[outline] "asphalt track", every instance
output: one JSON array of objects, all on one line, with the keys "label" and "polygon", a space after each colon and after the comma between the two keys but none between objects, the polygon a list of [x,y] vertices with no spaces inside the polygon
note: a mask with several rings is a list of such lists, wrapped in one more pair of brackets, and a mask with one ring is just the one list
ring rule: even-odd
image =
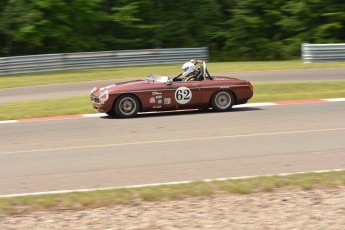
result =
[{"label": "asphalt track", "polygon": [[[9,89],[0,89],[0,96],[2,99],[0,105],[10,103],[21,101],[38,100],[46,99],[88,95],[93,87],[99,85],[105,85],[114,83],[113,79],[104,81],[84,82],[36,86],[30,87],[21,87]],[[284,70],[264,71],[220,73],[221,75],[240,78],[249,80],[253,82],[263,82],[286,81],[297,81],[320,80],[345,80],[345,68],[339,68],[337,69],[320,69],[298,70]],[[124,81],[124,79],[120,80],[115,80],[115,82]],[[214,75],[219,75],[215,73]],[[1,77],[0,82],[1,84]]]},{"label": "asphalt track", "polygon": [[0,125],[0,195],[61,190],[85,189],[190,180],[226,177],[256,175],[345,168],[345,102],[329,102],[259,107],[242,107],[226,113],[202,112],[193,111],[158,114],[143,114],[134,119],[109,119],[108,117],[51,121],[29,122]]}]

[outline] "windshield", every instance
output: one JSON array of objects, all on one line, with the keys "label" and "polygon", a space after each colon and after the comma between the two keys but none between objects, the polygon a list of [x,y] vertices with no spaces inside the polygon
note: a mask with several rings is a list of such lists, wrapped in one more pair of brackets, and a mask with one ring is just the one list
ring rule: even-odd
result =
[{"label": "windshield", "polygon": [[150,76],[145,79],[151,82],[155,82],[166,83],[168,79],[168,77],[166,76],[162,76],[155,74],[151,74]]}]

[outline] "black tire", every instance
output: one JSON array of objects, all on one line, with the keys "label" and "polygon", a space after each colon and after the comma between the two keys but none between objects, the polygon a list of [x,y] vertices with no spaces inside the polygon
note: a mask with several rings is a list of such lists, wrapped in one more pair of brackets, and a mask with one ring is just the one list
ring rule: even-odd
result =
[{"label": "black tire", "polygon": [[223,112],[231,110],[231,109],[234,104],[235,97],[234,96],[232,92],[226,91],[219,91],[214,94],[211,99],[211,105],[213,109],[214,110],[218,112]]},{"label": "black tire", "polygon": [[115,113],[112,107],[111,110],[107,112],[105,112],[108,116],[113,117],[115,116]]},{"label": "black tire", "polygon": [[113,110],[116,116],[123,118],[129,118],[134,117],[136,116],[138,112],[140,107],[140,103],[138,99],[135,96],[127,94],[128,95],[123,95],[118,98],[117,99],[114,105]]}]

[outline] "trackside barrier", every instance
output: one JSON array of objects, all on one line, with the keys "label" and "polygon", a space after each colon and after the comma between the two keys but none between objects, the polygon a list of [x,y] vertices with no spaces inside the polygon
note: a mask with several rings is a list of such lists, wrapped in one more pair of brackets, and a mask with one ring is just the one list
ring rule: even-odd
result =
[{"label": "trackside barrier", "polygon": [[304,63],[325,62],[332,62],[345,61],[345,43],[331,44],[313,44],[303,43],[301,48],[302,50],[302,57],[304,61]]},{"label": "trackside barrier", "polygon": [[197,59],[208,60],[208,47],[200,47],[198,48],[181,48],[159,49],[131,50],[112,51],[94,52],[71,53],[36,55],[23,56],[5,57],[0,58],[0,75],[18,74],[23,73],[43,72],[64,70],[77,69],[108,67],[116,67],[163,64],[172,64],[185,62],[191,59]]}]

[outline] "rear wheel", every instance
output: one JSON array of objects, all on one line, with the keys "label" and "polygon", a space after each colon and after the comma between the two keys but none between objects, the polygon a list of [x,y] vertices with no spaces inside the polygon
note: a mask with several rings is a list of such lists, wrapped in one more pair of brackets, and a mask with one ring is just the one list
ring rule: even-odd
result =
[{"label": "rear wheel", "polygon": [[221,112],[232,110],[231,109],[234,103],[234,94],[228,91],[219,91],[214,94],[211,99],[211,105],[214,111]]},{"label": "rear wheel", "polygon": [[117,116],[123,118],[130,118],[136,116],[137,112],[139,111],[139,107],[140,105],[139,101],[135,96],[131,95],[121,95],[116,101],[113,110],[116,115]]}]

